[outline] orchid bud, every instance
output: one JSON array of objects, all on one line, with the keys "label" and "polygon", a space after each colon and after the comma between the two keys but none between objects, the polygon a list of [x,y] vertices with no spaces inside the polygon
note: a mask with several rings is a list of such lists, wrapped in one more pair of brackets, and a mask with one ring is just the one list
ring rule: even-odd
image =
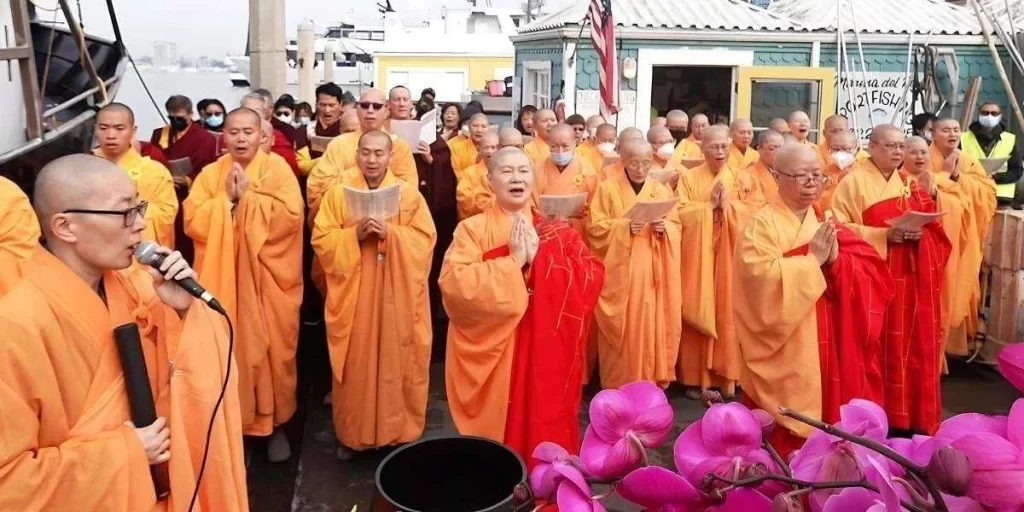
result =
[{"label": "orchid bud", "polygon": [[761,425],[762,435],[762,440],[769,440],[776,427],[776,422],[774,417],[766,411],[762,409],[752,409],[752,413]]},{"label": "orchid bud", "polygon": [[524,483],[519,483],[514,487],[513,494],[513,499],[515,503],[520,504],[524,504],[532,501],[532,493],[528,485]]},{"label": "orchid bud", "polygon": [[844,482],[859,481],[863,478],[861,470],[858,463],[848,447],[844,445],[826,455],[822,463],[819,475],[818,481],[825,481]]},{"label": "orchid bud", "polygon": [[713,405],[723,403],[725,402],[720,393],[712,390],[704,390],[701,395],[701,402],[705,407],[709,408]]},{"label": "orchid bud", "polygon": [[804,507],[799,497],[791,495],[787,493],[781,493],[776,495],[772,503],[772,512],[804,512]]},{"label": "orchid bud", "polygon": [[946,446],[935,451],[928,462],[927,469],[928,475],[937,486],[944,492],[959,497],[966,495],[969,489],[973,475],[973,466],[966,454],[951,446]]}]

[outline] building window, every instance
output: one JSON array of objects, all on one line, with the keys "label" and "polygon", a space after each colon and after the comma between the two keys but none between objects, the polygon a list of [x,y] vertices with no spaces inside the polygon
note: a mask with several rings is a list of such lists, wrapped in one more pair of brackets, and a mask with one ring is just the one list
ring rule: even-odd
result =
[{"label": "building window", "polygon": [[532,61],[524,63],[525,75],[523,105],[533,105],[539,108],[551,108],[551,65],[550,61]]}]

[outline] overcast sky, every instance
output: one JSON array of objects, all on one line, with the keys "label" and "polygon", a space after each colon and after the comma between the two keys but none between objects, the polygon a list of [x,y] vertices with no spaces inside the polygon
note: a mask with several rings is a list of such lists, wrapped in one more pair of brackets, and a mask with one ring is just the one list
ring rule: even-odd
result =
[{"label": "overcast sky", "polygon": [[[133,55],[152,55],[153,42],[164,40],[177,43],[179,56],[196,57],[202,55],[217,57],[244,52],[247,32],[248,0],[114,0],[114,5],[126,44]],[[375,0],[286,0],[286,34],[293,38],[299,22],[306,17],[316,21],[317,32],[323,32],[328,24],[350,17],[358,23],[372,23],[379,19]],[[392,7],[408,22],[420,21],[439,14],[442,5],[452,8],[469,6],[466,0],[392,0]],[[107,37],[113,37],[105,0],[80,0],[83,19],[87,33]],[[549,0],[544,11],[549,12],[579,0]],[[495,7],[519,7],[523,0],[490,0]],[[50,19],[52,14],[40,11],[39,18]]]}]

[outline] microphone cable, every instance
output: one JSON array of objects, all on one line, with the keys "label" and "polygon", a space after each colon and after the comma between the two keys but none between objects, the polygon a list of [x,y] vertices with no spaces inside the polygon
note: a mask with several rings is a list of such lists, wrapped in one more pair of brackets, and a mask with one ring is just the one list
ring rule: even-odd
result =
[{"label": "microphone cable", "polygon": [[221,314],[227,322],[229,334],[229,341],[227,355],[227,367],[220,392],[211,414],[205,441],[204,450],[198,474],[197,475],[195,487],[188,509],[189,512],[192,512],[197,500],[208,459],[213,427],[214,429],[215,419],[219,411],[226,393],[231,373],[233,358],[234,336],[233,324],[226,312],[214,308],[210,308]]}]

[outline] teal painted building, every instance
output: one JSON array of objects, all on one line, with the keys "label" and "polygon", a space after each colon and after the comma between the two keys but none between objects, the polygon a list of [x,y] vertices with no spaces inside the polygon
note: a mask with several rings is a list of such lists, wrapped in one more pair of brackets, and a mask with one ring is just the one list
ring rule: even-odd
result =
[{"label": "teal painted building", "polygon": [[[611,0],[616,29],[620,82],[618,127],[649,127],[652,119],[674,108],[704,113],[723,120],[747,116],[761,129],[773,117],[783,117],[798,109],[808,111],[816,128],[825,117],[837,111],[852,118],[862,136],[872,124],[902,120],[908,129],[910,117],[924,111],[958,116],[971,77],[983,79],[979,99],[997,101],[1009,113],[1009,101],[994,60],[972,11],[937,0],[903,0],[895,8],[890,0],[858,0],[858,12],[840,17],[847,23],[857,19],[863,53],[863,68],[856,34],[844,27],[849,65],[844,64],[842,84],[837,78],[838,34],[835,0],[776,0],[768,11],[739,0]],[[561,97],[568,113],[597,114],[600,84],[598,56],[590,45],[590,24],[580,28],[590,2],[581,0],[577,4],[526,25],[513,40],[515,46],[516,110],[523,105],[550,106]],[[906,82],[915,72],[921,82],[936,84],[917,93]],[[1004,68],[1012,77],[1010,58],[999,47]],[[917,59],[907,53],[912,38]]]}]

